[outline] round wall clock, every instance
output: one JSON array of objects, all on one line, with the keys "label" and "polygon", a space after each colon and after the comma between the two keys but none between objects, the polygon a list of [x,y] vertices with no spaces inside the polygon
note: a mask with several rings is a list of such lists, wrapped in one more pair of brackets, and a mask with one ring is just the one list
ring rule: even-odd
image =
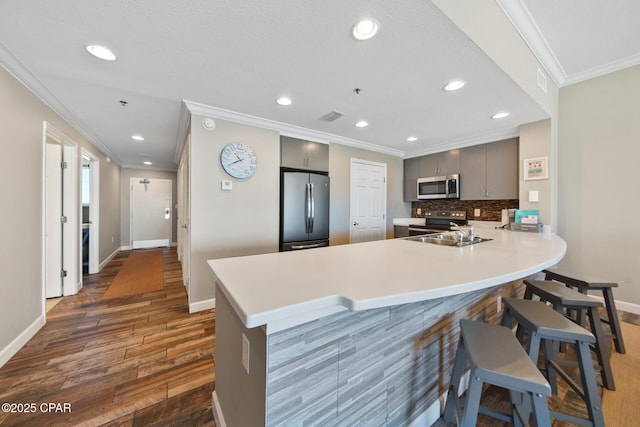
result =
[{"label": "round wall clock", "polygon": [[257,157],[255,151],[248,145],[236,142],[233,142],[226,145],[222,151],[220,157],[220,159],[222,166],[227,173],[234,178],[243,179],[251,177],[255,172],[257,165]]}]

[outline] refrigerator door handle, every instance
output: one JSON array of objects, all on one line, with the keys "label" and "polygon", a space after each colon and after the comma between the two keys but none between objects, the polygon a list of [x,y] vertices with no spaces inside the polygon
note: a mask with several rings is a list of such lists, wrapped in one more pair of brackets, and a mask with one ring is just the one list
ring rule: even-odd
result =
[{"label": "refrigerator door handle", "polygon": [[310,182],[310,222],[309,233],[313,233],[315,214],[315,203],[314,184]]},{"label": "refrigerator door handle", "polygon": [[311,200],[311,185],[310,183],[306,183],[306,200],[305,213],[306,217],[305,219],[306,223],[305,228],[305,232],[308,233],[310,232],[310,228],[311,208],[312,203]]}]

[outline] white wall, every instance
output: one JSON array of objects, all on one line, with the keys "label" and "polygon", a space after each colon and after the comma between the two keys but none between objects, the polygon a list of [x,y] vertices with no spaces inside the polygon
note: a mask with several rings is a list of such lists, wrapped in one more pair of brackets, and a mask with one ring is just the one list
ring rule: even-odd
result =
[{"label": "white wall", "polygon": [[[265,253],[278,251],[279,229],[279,171],[280,163],[279,132],[268,130],[217,119],[215,129],[210,131],[201,126],[203,117],[195,114],[191,118],[190,168],[191,178],[191,255],[190,304],[201,303],[215,299],[214,279],[206,261],[212,259]],[[241,142],[249,145],[257,152],[258,164],[255,174],[250,178],[242,180],[233,178],[224,172],[220,164],[220,152],[229,142]],[[221,180],[233,181],[233,191],[222,191]]]},{"label": "white wall", "polygon": [[[0,232],[3,237],[0,255],[0,344],[0,366],[13,355],[39,328],[44,320],[44,313],[42,241],[43,237],[42,215],[43,179],[43,121],[50,123],[57,129],[94,154],[99,155],[101,163],[100,172],[101,197],[100,210],[101,227],[105,233],[114,234],[116,238],[114,244],[101,237],[100,244],[100,256],[101,260],[117,248],[119,241],[119,211],[112,215],[112,208],[119,196],[119,167],[113,163],[106,163],[105,157],[90,143],[43,102],[3,68],[0,66],[0,132],[3,153],[0,157],[0,179],[4,183],[0,188],[0,196],[4,206],[0,223]],[[111,194],[117,194],[109,203],[104,198]]]},{"label": "white wall", "polygon": [[558,232],[568,243],[568,252],[560,266],[566,272],[589,280],[618,282],[620,287],[614,291],[615,299],[634,304],[636,312],[640,312],[640,279],[636,270],[640,259],[640,214],[640,179],[639,175],[640,141],[640,65],[566,87],[560,90],[558,171],[559,179],[559,211]]}]

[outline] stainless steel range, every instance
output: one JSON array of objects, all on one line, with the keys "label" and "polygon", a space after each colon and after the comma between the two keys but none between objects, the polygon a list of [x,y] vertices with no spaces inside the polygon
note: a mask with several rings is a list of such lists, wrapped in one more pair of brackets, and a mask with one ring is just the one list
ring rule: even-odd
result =
[{"label": "stainless steel range", "polygon": [[453,230],[452,229],[451,222],[461,226],[467,226],[467,218],[466,211],[427,211],[425,214],[425,219],[423,224],[416,223],[409,226],[409,235],[414,236],[428,234],[435,234]]}]

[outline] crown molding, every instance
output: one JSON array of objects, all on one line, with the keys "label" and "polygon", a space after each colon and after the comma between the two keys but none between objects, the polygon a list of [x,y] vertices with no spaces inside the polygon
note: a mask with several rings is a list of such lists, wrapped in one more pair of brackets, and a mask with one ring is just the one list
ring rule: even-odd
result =
[{"label": "crown molding", "polygon": [[183,100],[184,107],[181,111],[181,124],[178,136],[178,143],[181,146],[176,148],[176,155],[179,155],[182,143],[186,137],[186,132],[187,126],[182,124],[187,120],[189,113],[194,114],[232,121],[238,123],[257,127],[279,131],[282,135],[304,139],[309,139],[316,142],[327,143],[335,143],[402,158],[406,152],[350,138],[280,122],[220,108],[206,105],[187,100]]},{"label": "crown molding", "polygon": [[7,71],[46,105],[50,108],[104,154],[109,157],[118,165],[121,163],[117,157],[88,127],[84,125],[70,108],[69,108],[60,100],[0,41],[0,60],[1,64]]},{"label": "crown molding", "polygon": [[444,143],[432,145],[428,147],[407,152],[404,157],[405,159],[443,152],[454,149],[459,149],[470,146],[493,142],[516,137],[519,137],[519,127],[517,127],[479,135],[475,135],[471,137],[462,138]]},{"label": "crown molding", "polygon": [[505,14],[546,71],[557,86],[560,87],[564,85],[567,75],[530,13],[524,4],[522,0],[496,0],[496,1]]},{"label": "crown molding", "polygon": [[640,65],[640,54],[636,54],[604,65],[599,67],[593,68],[584,72],[579,73],[568,76],[564,81],[563,86],[566,86],[584,81],[622,70],[634,66]]}]

